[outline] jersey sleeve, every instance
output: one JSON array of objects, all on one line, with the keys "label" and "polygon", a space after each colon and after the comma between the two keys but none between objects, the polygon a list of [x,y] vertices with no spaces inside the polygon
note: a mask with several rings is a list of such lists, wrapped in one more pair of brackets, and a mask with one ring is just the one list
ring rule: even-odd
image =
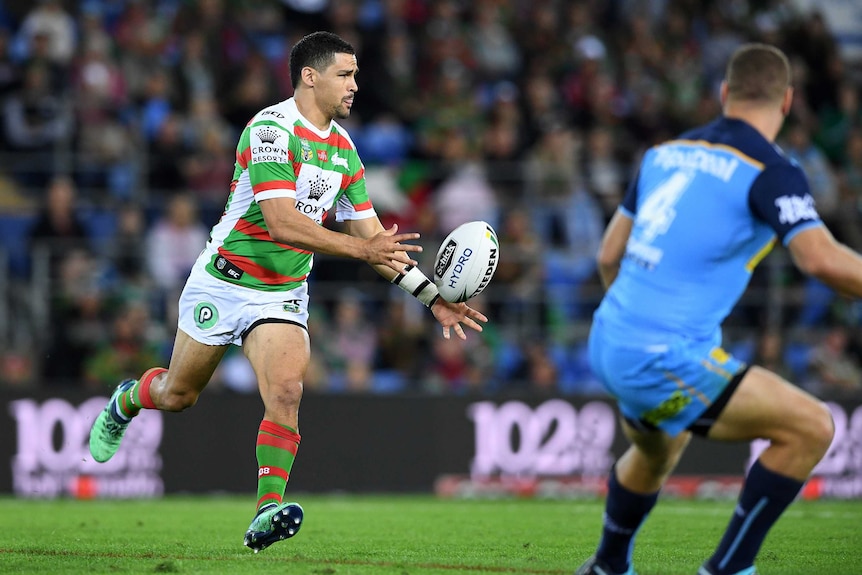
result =
[{"label": "jersey sleeve", "polygon": [[769,224],[776,233],[783,245],[787,245],[792,238],[803,230],[823,225],[815,206],[806,177],[799,166],[791,164],[767,167],[754,181],[749,192],[749,206],[754,215]]},{"label": "jersey sleeve", "polygon": [[278,197],[296,198],[296,183],[297,177],[294,163],[296,156],[296,138],[283,126],[271,120],[252,124],[249,128],[248,174],[256,202]]},{"label": "jersey sleeve", "polygon": [[366,188],[365,170],[360,161],[358,171],[351,176],[345,176],[345,178],[349,178],[344,193],[340,195],[337,201],[336,212],[336,221],[341,222],[348,220],[356,220],[368,218],[376,215]]},{"label": "jersey sleeve", "polygon": [[627,216],[633,219],[637,210],[637,196],[640,177],[640,168],[630,182],[619,209]]}]

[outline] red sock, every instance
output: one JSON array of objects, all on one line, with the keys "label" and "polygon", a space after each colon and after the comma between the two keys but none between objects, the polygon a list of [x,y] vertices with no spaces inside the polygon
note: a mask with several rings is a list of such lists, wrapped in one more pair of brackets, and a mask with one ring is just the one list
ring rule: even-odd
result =
[{"label": "red sock", "polygon": [[141,408],[150,409],[157,409],[150,395],[150,387],[155,377],[168,371],[166,368],[156,367],[148,370],[142,375],[137,384],[131,389],[134,394],[132,398],[134,403]]},{"label": "red sock", "polygon": [[298,448],[301,438],[297,431],[289,427],[280,425],[263,419],[260,426],[257,438],[256,450],[258,465],[258,509],[267,503],[281,503],[289,476]]},{"label": "red sock", "polygon": [[122,393],[118,398],[118,407],[121,413],[128,418],[136,416],[142,408],[151,409],[157,409],[149,393],[150,386],[154,378],[162,373],[168,372],[165,368],[156,367],[147,370],[135,384],[128,390]]}]

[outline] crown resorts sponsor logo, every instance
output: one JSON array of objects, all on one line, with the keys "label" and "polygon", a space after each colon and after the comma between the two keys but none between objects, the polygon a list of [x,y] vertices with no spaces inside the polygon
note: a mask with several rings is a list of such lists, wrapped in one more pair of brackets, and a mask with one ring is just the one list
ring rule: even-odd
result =
[{"label": "crown resorts sponsor logo", "polygon": [[256,135],[262,143],[274,144],[280,135],[276,129],[268,127],[264,127],[256,131]]},{"label": "crown resorts sponsor logo", "polygon": [[281,163],[287,163],[289,157],[287,149],[275,143],[282,137],[280,133],[277,129],[267,126],[256,130],[254,134],[260,143],[251,147],[252,163],[272,162]]},{"label": "crown resorts sponsor logo", "polygon": [[308,195],[309,199],[316,201],[325,195],[331,188],[329,181],[323,177],[321,173],[317,173],[309,182],[309,188]]}]

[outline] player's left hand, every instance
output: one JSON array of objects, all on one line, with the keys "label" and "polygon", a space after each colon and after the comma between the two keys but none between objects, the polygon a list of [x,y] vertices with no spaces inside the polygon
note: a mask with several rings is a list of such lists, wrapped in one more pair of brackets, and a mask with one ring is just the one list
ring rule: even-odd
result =
[{"label": "player's left hand", "polygon": [[443,335],[444,339],[450,339],[450,329],[454,328],[456,335],[461,339],[466,339],[466,335],[461,324],[479,332],[483,331],[483,327],[478,322],[487,322],[488,318],[478,311],[470,307],[465,303],[452,303],[445,300],[441,297],[432,305],[431,310],[434,316],[443,327]]}]

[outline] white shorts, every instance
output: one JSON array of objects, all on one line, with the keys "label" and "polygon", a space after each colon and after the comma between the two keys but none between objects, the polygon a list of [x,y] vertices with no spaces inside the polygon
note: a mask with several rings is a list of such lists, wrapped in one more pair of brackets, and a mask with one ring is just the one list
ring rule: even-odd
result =
[{"label": "white shorts", "polygon": [[257,325],[264,323],[289,323],[297,325],[307,330],[308,312],[308,290],[306,282],[292,291],[274,292],[255,290],[229,283],[210,275],[203,267],[203,263],[200,258],[192,270],[179,299],[178,316],[178,327],[198,342],[208,345],[242,344],[242,338]]}]

